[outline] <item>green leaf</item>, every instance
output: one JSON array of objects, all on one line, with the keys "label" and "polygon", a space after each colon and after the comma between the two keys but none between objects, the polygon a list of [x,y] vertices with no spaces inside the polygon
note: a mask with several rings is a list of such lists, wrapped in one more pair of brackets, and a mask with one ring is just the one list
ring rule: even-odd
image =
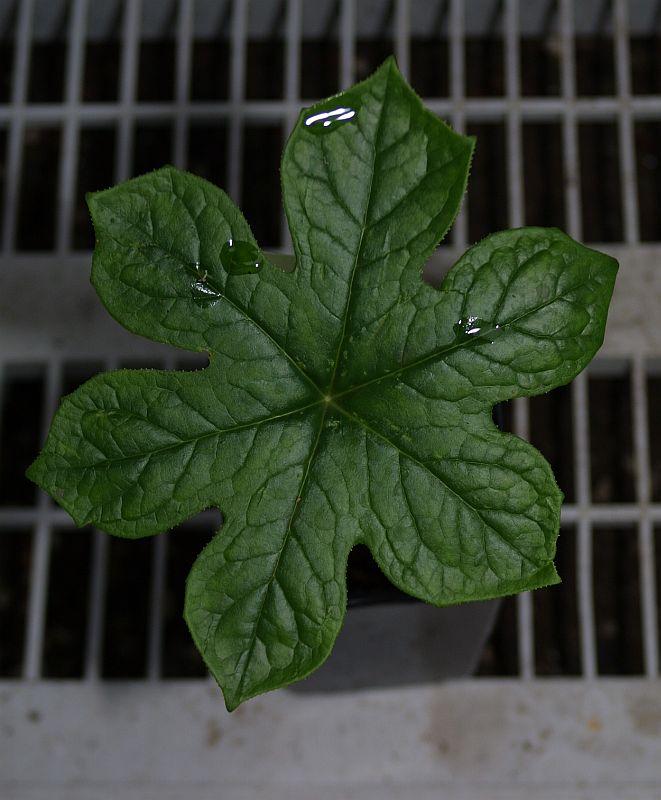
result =
[{"label": "green leaf", "polygon": [[63,401],[43,451],[28,473],[81,524],[91,524],[118,536],[139,537],[164,531],[209,506],[223,510],[224,526],[199,556],[188,579],[184,613],[192,634],[231,709],[247,698],[305,677],[328,656],[346,611],[346,560],[353,545],[365,542],[389,579],[403,590],[438,606],[508,594],[557,582],[553,561],[562,499],[548,464],[532,446],[494,427],[490,409],[501,400],[544,392],[571,380],[589,362],[601,344],[617,266],[611,258],[583,247],[555,229],[530,228],[498,233],[475,245],[458,261],[439,290],[421,282],[421,268],[459,211],[475,142],[452,131],[423,107],[389,59],[371,78],[347,92],[303,112],[285,149],[282,166],[283,194],[295,249],[295,269],[286,271],[260,251],[245,220],[223,191],[171,166],[88,197],[97,237],[91,280],[109,311],[126,328],[160,342],[209,354],[209,367],[198,372],[120,371],[95,377]]}]

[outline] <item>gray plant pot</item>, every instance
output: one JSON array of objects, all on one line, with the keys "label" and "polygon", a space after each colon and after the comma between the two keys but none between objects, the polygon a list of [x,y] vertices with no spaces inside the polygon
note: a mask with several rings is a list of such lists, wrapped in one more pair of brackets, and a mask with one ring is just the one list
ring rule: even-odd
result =
[{"label": "gray plant pot", "polygon": [[492,600],[439,609],[419,602],[389,603],[356,607],[349,610],[333,651],[327,662],[307,679],[296,685],[295,692],[324,692],[414,684],[467,677],[475,672],[484,646],[493,628],[501,600]]}]

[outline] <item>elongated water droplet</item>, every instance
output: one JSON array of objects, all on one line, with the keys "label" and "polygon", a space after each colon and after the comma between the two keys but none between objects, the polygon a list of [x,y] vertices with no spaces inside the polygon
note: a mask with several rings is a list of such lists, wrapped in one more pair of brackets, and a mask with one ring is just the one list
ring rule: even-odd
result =
[{"label": "elongated water droplet", "polygon": [[125,412],[118,410],[101,410],[97,412],[100,417],[104,417],[108,420],[118,421],[122,420],[126,418]]},{"label": "elongated water droplet", "polygon": [[306,117],[304,121],[305,127],[315,133],[327,133],[348,122],[355,119],[357,113],[355,108],[347,105],[341,105],[333,108],[322,110],[315,110]]},{"label": "elongated water droplet", "polygon": [[467,341],[471,339],[493,342],[502,332],[502,328],[498,324],[476,316],[471,315],[460,319],[453,326],[456,341]]},{"label": "elongated water droplet", "polygon": [[249,241],[237,240],[231,238],[221,247],[220,259],[223,266],[227,272],[234,275],[251,274],[257,273],[262,265],[259,251],[257,247]]},{"label": "elongated water droplet", "polygon": [[213,288],[204,280],[198,280],[193,283],[192,288],[193,299],[198,303],[203,305],[207,305],[215,302],[222,297],[221,293]]}]

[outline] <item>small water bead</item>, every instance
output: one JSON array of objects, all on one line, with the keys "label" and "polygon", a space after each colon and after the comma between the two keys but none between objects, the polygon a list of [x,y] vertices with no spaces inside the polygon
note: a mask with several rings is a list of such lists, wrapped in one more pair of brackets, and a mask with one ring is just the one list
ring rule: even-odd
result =
[{"label": "small water bead", "polygon": [[502,332],[502,328],[498,324],[473,315],[459,319],[453,326],[456,341],[467,341],[473,338],[477,340],[484,338],[489,342],[493,342]]},{"label": "small water bead", "polygon": [[304,122],[305,126],[315,133],[327,133],[348,122],[356,117],[356,109],[348,106],[341,106],[323,111],[317,111],[306,118]]},{"label": "small water bead", "polygon": [[258,272],[262,266],[262,262],[258,248],[251,242],[231,238],[223,244],[221,249],[220,258],[222,265],[228,273],[233,275],[254,274]]}]

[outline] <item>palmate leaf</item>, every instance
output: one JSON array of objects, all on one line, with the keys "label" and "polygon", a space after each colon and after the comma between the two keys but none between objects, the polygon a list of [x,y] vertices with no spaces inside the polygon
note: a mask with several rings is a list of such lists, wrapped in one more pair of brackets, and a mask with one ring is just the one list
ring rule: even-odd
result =
[{"label": "palmate leaf", "polygon": [[346,557],[355,543],[365,543],[388,578],[402,590],[439,606],[508,594],[557,582],[553,561],[562,498],[548,464],[532,446],[495,428],[490,411],[497,401],[545,392],[574,378],[600,347],[617,266],[611,258],[581,246],[556,229],[529,228],[498,233],[475,245],[458,261],[438,291],[421,281],[421,268],[456,216],[465,188],[474,143],[429,114],[389,60],[366,82],[302,114],[284,152],[281,183],[297,261],[294,272],[284,272],[259,252],[246,221],[224,192],[203,180],[168,167],[88,198],[97,237],[91,280],[111,314],[130,331],[179,347],[209,353],[209,367],[197,372],[120,370],[93,378],[61,403],[44,449],[28,473],[82,525],[89,523],[118,536],[139,537],[162,532],[209,506],[223,510],[224,525],[193,565],[187,585],[184,617],[231,710],[247,698],[305,677],[329,655],[346,610]]}]

